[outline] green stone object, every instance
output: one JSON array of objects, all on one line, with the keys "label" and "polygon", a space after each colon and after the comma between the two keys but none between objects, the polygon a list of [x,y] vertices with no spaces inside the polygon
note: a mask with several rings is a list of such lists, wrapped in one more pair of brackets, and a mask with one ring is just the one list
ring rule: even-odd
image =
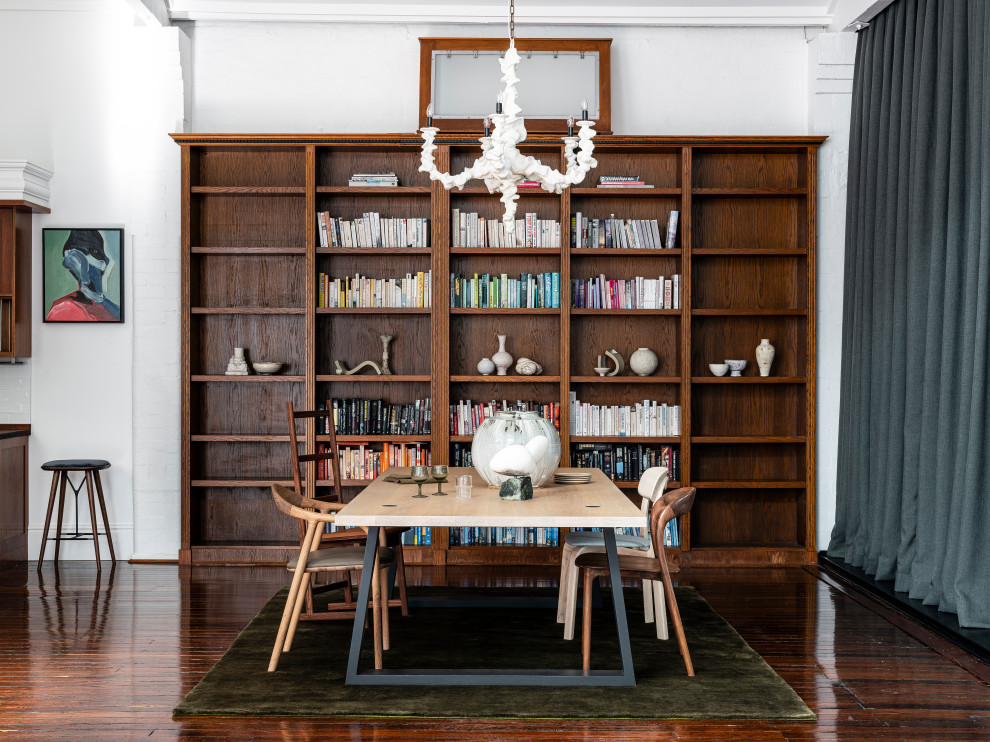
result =
[{"label": "green stone object", "polygon": [[533,488],[531,476],[519,476],[510,478],[501,484],[499,495],[500,499],[507,500],[531,500],[533,497]]}]

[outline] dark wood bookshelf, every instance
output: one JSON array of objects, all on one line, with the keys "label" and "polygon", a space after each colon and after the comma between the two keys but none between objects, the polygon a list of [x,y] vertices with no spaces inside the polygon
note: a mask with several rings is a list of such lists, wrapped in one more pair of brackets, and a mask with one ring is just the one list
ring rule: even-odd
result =
[{"label": "dark wood bookshelf", "polygon": [[[449,434],[447,409],[451,403],[508,398],[559,404],[563,466],[577,444],[674,446],[680,459],[679,485],[700,489],[693,510],[681,522],[682,544],[667,553],[682,565],[808,564],[815,562],[815,312],[816,158],[822,137],[670,137],[601,135],[595,138],[597,166],[582,183],[559,194],[521,188],[518,211],[561,223],[563,248],[451,247],[451,209],[475,212],[487,219],[500,219],[504,205],[482,185],[448,192],[421,172],[418,135],[174,135],[182,156],[182,526],[181,563],[278,563],[298,549],[294,523],[274,514],[270,483],[292,483],[284,402],[310,409],[332,398],[380,398],[399,405],[430,397],[434,430],[428,435],[338,435],[341,445],[429,444],[434,463],[449,462],[452,444],[469,444],[473,436]],[[450,309],[450,273],[560,272],[560,308]],[[681,435],[675,437],[571,436],[568,403],[572,390],[583,403],[629,406],[645,398],[681,406]],[[318,273],[387,278],[432,270],[431,308],[317,308]],[[681,310],[572,309],[570,280],[603,273],[609,278],[681,274]],[[370,210],[387,217],[430,219],[429,248],[320,247],[317,213],[352,220]],[[570,241],[571,217],[666,220],[672,209],[681,213],[673,249],[573,248]],[[407,546],[407,562],[425,564],[554,564],[561,548],[529,545],[451,546],[449,529],[434,528],[429,545]],[[645,345],[660,357],[655,376],[594,376],[595,358],[614,347],[626,358]],[[540,376],[480,376],[476,363],[497,350],[496,334],[506,334],[509,353],[532,358],[545,368]],[[281,360],[284,370],[275,376],[226,377],[223,373],[234,346],[247,347],[248,361]],[[456,173],[478,158],[478,145],[440,137],[435,155],[439,168]],[[391,334],[390,376],[334,374],[334,361],[381,360],[380,334]],[[533,134],[523,149],[556,168],[564,164],[560,138]],[[346,181],[354,172],[396,172],[398,187],[350,187]],[[760,377],[753,350],[765,336],[778,348],[770,377]],[[635,174],[655,188],[597,188],[598,175]],[[742,377],[714,377],[707,366],[729,357],[749,360]],[[329,482],[307,474],[307,490],[327,495]],[[343,480],[346,500],[367,484],[362,480]],[[304,432],[310,447],[326,441],[311,424]],[[616,482],[634,500],[637,482]]]}]

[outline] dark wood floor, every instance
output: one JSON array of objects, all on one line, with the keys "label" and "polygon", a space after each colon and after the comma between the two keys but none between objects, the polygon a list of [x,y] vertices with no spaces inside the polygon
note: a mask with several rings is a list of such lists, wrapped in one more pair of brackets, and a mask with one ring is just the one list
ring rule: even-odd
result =
[{"label": "dark wood floor", "polygon": [[[733,722],[556,722],[503,721],[211,719],[172,721],[170,710],[216,661],[238,633],[286,579],[283,569],[245,567],[180,569],[174,566],[119,564],[111,578],[108,565],[100,579],[91,563],[65,563],[58,573],[48,565],[39,577],[31,565],[25,587],[18,586],[23,570],[0,574],[0,740],[106,739],[367,740],[604,740],[990,740],[990,687],[971,672],[922,643],[923,631],[899,628],[862,602],[862,598],[801,569],[697,570],[682,574],[682,583],[692,584],[796,690],[819,717],[817,723]],[[465,568],[442,575],[423,568],[410,570],[414,581],[457,584],[553,584],[553,571],[516,568],[515,577],[506,578],[503,569]]]}]

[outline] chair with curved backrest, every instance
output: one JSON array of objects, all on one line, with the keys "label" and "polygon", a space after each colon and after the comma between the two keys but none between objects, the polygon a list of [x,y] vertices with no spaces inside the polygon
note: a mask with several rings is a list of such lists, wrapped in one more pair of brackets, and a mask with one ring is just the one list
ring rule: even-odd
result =
[{"label": "chair with curved backrest", "polygon": [[[298,556],[287,563],[287,570],[294,572],[268,670],[272,672],[276,669],[281,653],[289,651],[295,634],[307,590],[315,573],[338,573],[362,570],[365,548],[353,546],[319,550],[319,537],[325,525],[334,521],[334,512],[342,508],[343,504],[323,502],[304,497],[281,485],[273,484],[272,491],[275,503],[280,511],[298,520],[305,530]],[[373,622],[375,669],[382,669],[382,649],[388,649],[388,606],[383,597],[387,592],[388,569],[394,558],[393,550],[380,546],[375,559],[371,609]]]},{"label": "chair with curved backrest", "polygon": [[[343,503],[339,456],[332,410],[296,410],[290,400],[287,404],[290,443],[293,465],[293,476],[296,492],[302,494],[304,490],[302,466],[316,466],[317,462],[326,461],[336,503]],[[389,600],[389,605],[400,607],[403,616],[408,616],[408,606],[401,535],[409,528],[386,528],[382,538],[382,544],[392,548],[394,554],[399,600]],[[302,615],[303,620],[321,620],[351,617],[354,608],[350,576],[344,575],[344,603],[329,604],[326,612],[314,613],[312,597],[314,589],[310,588],[305,595],[306,610]],[[299,442],[296,431],[296,421],[313,419],[320,428],[320,434],[326,436],[326,450],[299,452]],[[352,528],[322,534],[317,542],[317,548],[329,548],[363,546],[367,536],[362,529]],[[300,527],[300,539],[304,533]]]},{"label": "chair with curved backrest", "polygon": [[[574,638],[577,595],[579,582],[577,569],[574,563],[579,556],[586,553],[604,553],[604,536],[601,532],[573,531],[566,535],[561,558],[557,621],[564,624],[564,639],[569,640]],[[639,536],[616,534],[616,543],[619,554],[653,556],[649,528],[650,508],[654,501],[664,493],[668,479],[667,467],[650,467],[643,472],[637,490],[642,499],[641,507],[644,517],[644,528]],[[643,581],[645,623],[651,623],[657,614],[654,605],[659,601],[659,610],[662,620],[657,621],[658,638],[667,640],[667,625],[663,612],[662,583]]]},{"label": "chair with curved backrest", "polygon": [[[673,621],[681,653],[688,675],[694,677],[694,671],[670,577],[672,571],[677,571],[676,566],[668,565],[662,541],[662,535],[665,525],[676,517],[688,513],[695,499],[696,489],[688,487],[667,492],[654,503],[650,516],[650,527],[654,556],[639,556],[620,555],[618,561],[622,577],[646,580],[662,581],[668,609]],[[589,595],[594,580],[609,574],[606,554],[602,553],[588,553],[577,558],[576,563],[583,579],[585,595]],[[582,649],[583,670],[590,670],[590,650],[592,601],[584,600],[583,607]],[[661,620],[658,612],[657,621]]]}]

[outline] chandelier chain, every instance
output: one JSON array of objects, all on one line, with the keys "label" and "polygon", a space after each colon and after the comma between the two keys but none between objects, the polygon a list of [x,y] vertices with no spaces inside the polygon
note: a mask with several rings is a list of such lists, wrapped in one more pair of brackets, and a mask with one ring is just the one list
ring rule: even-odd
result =
[{"label": "chandelier chain", "polygon": [[514,0],[509,0],[509,20],[508,24],[509,32],[510,39],[514,40]]}]

